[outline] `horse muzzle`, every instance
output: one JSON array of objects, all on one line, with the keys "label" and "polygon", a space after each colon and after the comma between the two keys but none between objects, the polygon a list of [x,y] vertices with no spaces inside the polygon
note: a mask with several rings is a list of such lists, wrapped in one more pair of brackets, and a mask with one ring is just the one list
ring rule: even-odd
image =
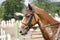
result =
[{"label": "horse muzzle", "polygon": [[26,35],[29,30],[31,27],[26,26],[24,29],[20,30],[21,35]]},{"label": "horse muzzle", "polygon": [[27,34],[27,30],[22,30],[24,31],[20,30],[20,34],[22,35],[26,35]]}]

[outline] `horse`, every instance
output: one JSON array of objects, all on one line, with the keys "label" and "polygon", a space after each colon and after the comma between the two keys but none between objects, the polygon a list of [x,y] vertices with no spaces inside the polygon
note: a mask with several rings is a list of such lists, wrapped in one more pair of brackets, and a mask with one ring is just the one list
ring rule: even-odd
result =
[{"label": "horse", "polygon": [[28,4],[28,8],[27,6],[25,13],[24,11],[24,14],[21,27],[20,31],[21,35],[26,35],[30,28],[32,28],[32,26],[35,26],[33,25],[38,24],[43,36],[45,40],[58,40],[59,39],[60,31],[60,27],[59,26],[60,22],[56,21],[51,15],[50,16],[48,12],[41,8],[39,8],[33,5]]}]

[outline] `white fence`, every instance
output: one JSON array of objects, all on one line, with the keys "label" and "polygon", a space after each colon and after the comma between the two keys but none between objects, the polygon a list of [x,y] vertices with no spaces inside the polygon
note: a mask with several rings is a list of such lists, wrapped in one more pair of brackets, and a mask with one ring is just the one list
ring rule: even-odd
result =
[{"label": "white fence", "polygon": [[15,19],[12,19],[7,21],[2,20],[0,26],[3,27],[14,27],[17,23],[19,26],[20,28],[20,22],[22,22],[17,20],[16,22]]},{"label": "white fence", "polygon": [[[15,19],[12,19],[8,21],[3,21],[5,20],[1,21],[0,27],[1,25],[1,28],[8,28],[9,26],[9,28],[12,27],[16,29],[14,29],[15,33],[15,39],[12,39],[14,40],[19,40],[20,39],[20,40],[24,40],[24,37],[26,37],[26,36],[22,37],[20,34],[19,37],[19,39],[18,38],[18,34],[19,34],[18,31],[18,27],[19,29],[21,25],[21,21],[17,21],[19,20],[15,21]],[[3,36],[5,37],[1,37],[1,40],[7,40],[5,39],[9,40],[12,40],[11,33],[10,35],[10,33],[6,35],[6,34],[5,30],[2,30],[1,33],[3,32],[3,34],[1,36],[5,35]],[[30,37],[31,40],[33,39],[31,37],[32,33],[28,35],[26,35]],[[26,39],[28,40],[29,38],[25,38]],[[33,31],[33,29],[30,30]],[[10,29],[8,29],[8,30],[9,30]],[[13,29],[11,29],[11,30],[12,30]],[[12,31],[12,33],[13,33],[13,32]],[[37,39],[36,38],[36,40],[37,40]]]},{"label": "white fence", "polygon": [[11,40],[11,38],[10,34],[7,34],[1,27],[0,32],[1,32],[0,36],[0,40]]},{"label": "white fence", "polygon": [[[18,40],[18,30],[21,24],[21,21],[18,20],[16,22],[15,19],[11,19],[11,20],[5,21],[3,20],[1,21],[0,26],[2,29],[1,29],[1,35],[0,38],[1,40],[4,40],[7,39],[7,40]],[[12,38],[15,38],[15,39],[11,39],[12,37],[11,37],[11,34],[10,33],[12,32],[16,36]],[[6,30],[5,29],[7,29],[7,30],[9,34],[6,34]],[[12,31],[14,31],[14,32],[12,32]],[[13,28],[11,29],[11,28]],[[2,33],[4,33],[2,34]],[[4,29],[4,30],[3,30]],[[13,29],[13,30],[12,30]],[[11,30],[11,31],[10,30]],[[6,37],[7,37],[7,38]]]}]

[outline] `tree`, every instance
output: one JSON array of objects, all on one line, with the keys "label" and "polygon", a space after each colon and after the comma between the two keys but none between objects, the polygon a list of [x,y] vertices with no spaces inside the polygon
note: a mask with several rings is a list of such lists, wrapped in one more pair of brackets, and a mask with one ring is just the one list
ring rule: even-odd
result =
[{"label": "tree", "polygon": [[0,6],[0,17],[1,21],[3,17],[5,11],[4,6]]},{"label": "tree", "polygon": [[5,10],[4,19],[6,19],[7,20],[15,17],[14,13],[17,12],[22,12],[22,10],[24,6],[24,3],[23,5],[22,0],[7,0],[4,2],[3,3]]}]

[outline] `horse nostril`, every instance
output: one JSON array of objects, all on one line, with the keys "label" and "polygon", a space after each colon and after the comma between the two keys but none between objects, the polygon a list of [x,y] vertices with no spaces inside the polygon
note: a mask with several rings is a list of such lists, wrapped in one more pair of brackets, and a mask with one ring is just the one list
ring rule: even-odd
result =
[{"label": "horse nostril", "polygon": [[22,33],[22,31],[19,32]]}]

